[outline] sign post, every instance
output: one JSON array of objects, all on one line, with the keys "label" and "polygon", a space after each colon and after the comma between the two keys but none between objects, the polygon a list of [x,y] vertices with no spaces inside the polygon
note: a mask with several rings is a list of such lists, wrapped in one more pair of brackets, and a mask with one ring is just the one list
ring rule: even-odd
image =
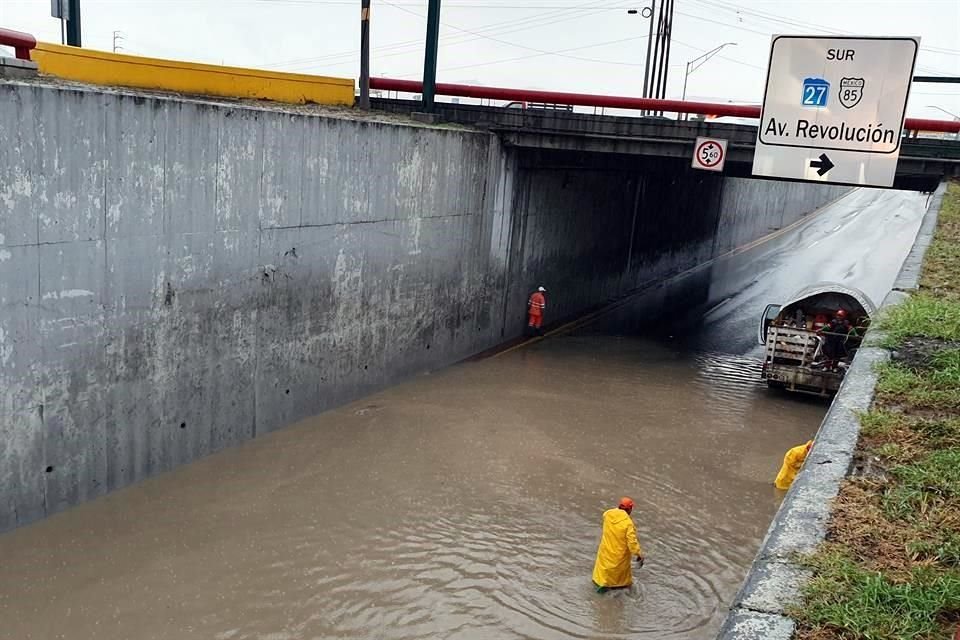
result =
[{"label": "sign post", "polygon": [[69,0],[51,0],[51,16],[60,20],[61,24],[61,44],[66,45],[66,24],[70,17],[69,7],[70,9]]},{"label": "sign post", "polygon": [[842,184],[889,187],[893,185],[903,131],[905,112],[919,44],[917,37],[798,36],[773,36],[766,87],[753,165],[753,175]]},{"label": "sign post", "polygon": [[694,152],[691,166],[696,169],[706,170],[711,171],[722,172],[725,162],[727,151],[727,140],[721,139],[697,137],[694,147]]}]

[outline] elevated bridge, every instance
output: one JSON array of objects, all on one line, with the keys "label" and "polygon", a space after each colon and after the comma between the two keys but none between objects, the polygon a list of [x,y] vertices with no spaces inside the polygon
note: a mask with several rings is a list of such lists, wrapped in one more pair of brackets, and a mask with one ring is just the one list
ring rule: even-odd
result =
[{"label": "elevated bridge", "polygon": [[[698,119],[680,120],[659,116],[614,116],[579,112],[562,109],[499,107],[437,102],[433,114],[440,121],[468,125],[489,130],[497,134],[506,145],[520,148],[674,158],[691,158],[696,138],[702,136],[723,138],[729,140],[725,174],[738,177],[750,177],[756,137],[756,126]],[[960,140],[917,136],[911,126],[935,129],[960,123],[908,119],[894,187],[901,189],[932,191],[943,178],[960,176]],[[410,114],[423,109],[420,100],[374,98],[372,108],[395,113]],[[741,117],[758,117],[760,108],[741,105],[714,105],[717,109]],[[372,80],[373,86],[388,89],[399,89],[398,81]],[[711,106],[686,103],[694,108],[707,108]],[[674,101],[661,101],[677,105],[684,104]],[[540,98],[544,92],[533,92]],[[507,97],[523,95],[518,92]]]}]

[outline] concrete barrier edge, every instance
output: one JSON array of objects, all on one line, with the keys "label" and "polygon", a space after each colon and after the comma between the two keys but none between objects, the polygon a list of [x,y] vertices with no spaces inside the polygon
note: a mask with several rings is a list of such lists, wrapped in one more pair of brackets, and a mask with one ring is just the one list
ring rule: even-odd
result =
[{"label": "concrete barrier edge", "polygon": [[354,101],[354,79],[342,78],[213,65],[104,52],[40,42],[34,54],[40,73],[67,80],[104,86],[118,86],[136,89],[170,91],[191,95],[276,101],[283,103],[352,106]]},{"label": "concrete barrier edge", "polygon": [[[814,446],[801,472],[785,497],[761,545],[760,549],[720,631],[716,640],[790,640],[796,626],[787,614],[787,609],[798,602],[802,587],[810,577],[809,572],[794,562],[795,554],[812,552],[824,540],[831,511],[831,504],[850,469],[859,435],[859,414],[869,408],[874,396],[877,379],[877,365],[890,359],[889,351],[880,347],[883,335],[874,330],[854,359],[852,366],[817,433]],[[932,196],[912,249],[906,258],[892,290],[881,306],[882,310],[901,303],[918,287],[924,257],[933,237],[946,184],[944,182]]]}]

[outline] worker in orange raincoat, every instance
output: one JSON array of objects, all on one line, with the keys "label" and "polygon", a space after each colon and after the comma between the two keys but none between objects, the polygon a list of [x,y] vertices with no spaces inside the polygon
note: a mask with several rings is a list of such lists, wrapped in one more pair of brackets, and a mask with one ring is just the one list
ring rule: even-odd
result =
[{"label": "worker in orange raincoat", "polygon": [[777,489],[785,490],[789,489],[802,466],[813,444],[812,439],[804,444],[796,446],[788,450],[784,458],[783,463],[775,481],[775,485]]},{"label": "worker in orange raincoat", "polygon": [[545,308],[545,297],[546,289],[540,285],[537,291],[531,294],[528,301],[528,328],[533,331],[541,334],[543,311]]},{"label": "worker in orange raincoat", "polygon": [[598,592],[602,593],[610,589],[624,588],[632,585],[631,556],[635,557],[642,568],[644,560],[643,553],[637,538],[635,526],[630,516],[635,503],[628,497],[622,497],[617,508],[604,511],[602,534],[593,571],[593,581]]}]

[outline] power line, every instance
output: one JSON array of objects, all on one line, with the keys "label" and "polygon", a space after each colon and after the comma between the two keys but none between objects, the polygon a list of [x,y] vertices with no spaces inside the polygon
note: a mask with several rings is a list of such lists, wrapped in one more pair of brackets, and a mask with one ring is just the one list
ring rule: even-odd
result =
[{"label": "power line", "polygon": [[[549,52],[537,53],[489,61],[442,68],[444,72],[485,66],[489,66],[553,55],[563,56],[567,52],[616,44],[639,39],[646,39],[647,35],[597,43]],[[761,70],[765,69],[762,67],[723,56],[716,56],[735,63]],[[673,42],[701,52],[705,50],[690,44],[678,41],[674,37]],[[594,62],[609,64],[628,64],[639,67],[644,65],[637,63],[620,63],[598,60]],[[416,74],[404,74],[403,78],[417,77]]]},{"label": "power line", "polygon": [[[648,36],[640,36],[608,41],[564,49],[558,51],[538,53],[490,61],[444,68],[440,71],[451,71],[469,68],[494,65],[552,55],[562,55],[569,52],[621,43],[640,39],[644,39]],[[629,64],[633,66],[644,66],[638,63],[619,63],[622,64]],[[403,77],[415,77],[412,73]],[[609,61],[598,61],[600,62],[609,63]]]},{"label": "power line", "polygon": [[[518,20],[510,20],[488,24],[478,29],[480,31],[487,31],[501,33],[511,33],[525,30],[533,26],[541,26],[545,24],[550,24],[580,17],[580,8],[575,6],[565,10],[551,12]],[[353,57],[360,52],[356,49],[340,53],[269,64],[268,67],[295,65],[303,63],[312,63],[334,58]],[[384,45],[377,48],[377,53],[399,49],[411,49],[418,52],[422,49],[423,43],[422,39],[412,40]],[[458,44],[474,41],[480,38],[466,38],[455,36],[443,36],[441,40],[450,44]],[[569,15],[560,19],[543,22],[544,17],[556,17],[569,14],[572,9],[574,15]],[[518,28],[499,29],[504,25]],[[459,40],[459,42],[448,42],[452,40]],[[391,4],[395,7],[400,8],[395,4]],[[387,57],[381,55],[377,57]]]},{"label": "power line", "polygon": [[[856,35],[856,33],[829,26],[806,22],[775,14],[747,8],[739,5],[718,2],[714,0],[692,0],[698,3],[714,9],[735,12],[733,13],[751,15],[770,22],[805,28],[811,28],[829,33],[841,33],[847,35]],[[921,50],[949,55],[960,55],[960,50],[925,45],[920,47]]]},{"label": "power line", "polygon": [[[771,32],[760,31],[736,24],[708,18],[698,15],[678,11],[677,13],[684,16],[698,20],[747,32],[763,36],[767,38],[772,36]],[[920,65],[917,65],[917,69],[936,75],[949,75],[949,73],[942,70]],[[841,32],[847,35],[851,35],[850,32]],[[705,0],[695,0],[702,2]]]},{"label": "power line", "polygon": [[[569,9],[536,16],[521,20],[514,20],[490,24],[478,30],[502,35],[518,32],[576,19],[584,18],[602,12],[600,11],[590,11],[584,12],[581,7],[572,7]],[[391,57],[414,52],[419,53],[423,45],[422,40],[415,40],[402,43],[396,43],[395,48],[400,49],[409,49],[409,51],[398,51],[382,55],[378,53],[387,47],[377,48],[378,58]],[[465,38],[461,35],[447,36],[441,39],[449,46],[454,46],[490,37],[485,34],[460,29],[456,27],[450,27],[476,36]],[[331,56],[303,59],[295,65],[308,64],[311,68],[315,63],[333,58],[352,57],[357,54],[357,50]],[[414,15],[423,16],[401,8],[394,3],[386,3],[393,7]],[[626,5],[613,5],[615,9],[625,9]],[[275,63],[267,66],[289,66],[283,63]],[[499,41],[516,46],[524,46],[506,41]],[[609,11],[612,7],[606,6],[602,11]],[[508,29],[499,29],[504,25],[510,25]],[[544,51],[525,47],[540,53]],[[544,20],[544,16],[553,18]]]},{"label": "power line", "polygon": [[[642,66],[637,63],[633,63],[601,60],[564,55],[562,52],[548,51],[515,43],[486,35],[443,22],[441,22],[442,25],[460,32],[477,36],[480,38],[534,52],[543,55],[554,55],[567,58],[590,62],[628,66]],[[425,17],[421,14],[405,9],[386,0],[380,0],[385,4],[396,7],[405,12],[420,17]],[[625,40],[645,39],[648,36],[639,36]]]},{"label": "power line", "polygon": [[[532,10],[555,9],[586,8],[606,11],[610,11],[618,9],[605,4],[582,5],[548,4],[534,4],[453,2],[448,4],[444,3],[445,8],[449,7],[487,9],[515,9]],[[355,6],[357,2],[352,2],[348,0],[217,0],[225,4],[249,4],[319,6]],[[160,0],[84,0],[90,4],[110,4],[123,2],[125,4],[157,4]],[[209,4],[213,0],[164,0],[164,4],[177,2],[184,4]],[[422,3],[412,2],[403,2],[403,6],[422,8]]]}]

